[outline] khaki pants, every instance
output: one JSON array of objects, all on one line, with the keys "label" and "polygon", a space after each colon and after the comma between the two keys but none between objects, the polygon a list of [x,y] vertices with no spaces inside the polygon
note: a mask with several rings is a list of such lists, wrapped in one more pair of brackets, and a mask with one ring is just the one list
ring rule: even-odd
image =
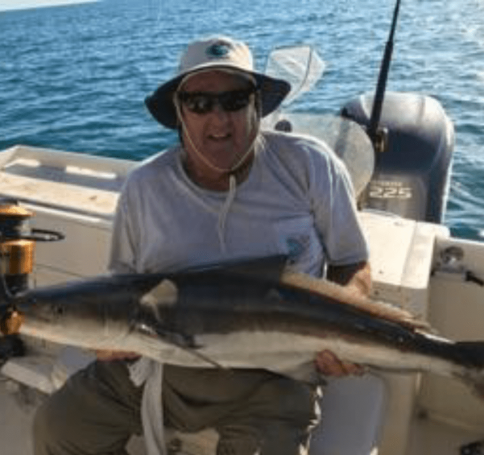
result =
[{"label": "khaki pants", "polygon": [[[216,455],[298,455],[304,453],[308,445],[310,429],[317,423],[316,400],[315,391],[306,385],[263,370],[239,370],[191,369],[166,365],[164,369],[163,400],[165,424],[181,431],[194,432],[209,427],[215,427],[220,437]],[[140,407],[142,390],[131,383],[126,365],[123,361],[95,362],[69,379],[67,383],[47,400],[38,410],[34,421],[34,455],[126,455],[125,446],[132,434],[142,434]]]}]

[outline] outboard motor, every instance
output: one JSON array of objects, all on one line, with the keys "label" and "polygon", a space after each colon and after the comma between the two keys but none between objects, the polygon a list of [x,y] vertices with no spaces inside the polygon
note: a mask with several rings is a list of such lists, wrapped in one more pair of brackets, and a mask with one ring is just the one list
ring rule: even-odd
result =
[{"label": "outboard motor", "polygon": [[18,205],[17,201],[10,199],[0,199],[0,293],[2,301],[0,307],[3,311],[0,315],[0,331],[6,336],[0,337],[0,363],[15,355],[22,355],[24,350],[22,342],[16,335],[12,335],[16,330],[11,326],[17,324],[15,316],[15,309],[8,306],[8,298],[28,288],[29,277],[33,270],[35,242],[40,241],[54,241],[63,239],[63,234],[53,231],[38,229],[31,229],[28,222],[34,213]]},{"label": "outboard motor", "polygon": [[[359,204],[361,209],[369,208],[392,213],[407,218],[438,223],[442,221],[448,189],[450,170],[454,145],[454,127],[439,102],[433,98],[418,94],[386,92],[379,126],[384,133],[375,153],[375,168],[372,179],[360,197]],[[373,95],[365,94],[346,104],[342,110],[341,115],[352,120],[365,127],[369,125],[373,102]]]}]

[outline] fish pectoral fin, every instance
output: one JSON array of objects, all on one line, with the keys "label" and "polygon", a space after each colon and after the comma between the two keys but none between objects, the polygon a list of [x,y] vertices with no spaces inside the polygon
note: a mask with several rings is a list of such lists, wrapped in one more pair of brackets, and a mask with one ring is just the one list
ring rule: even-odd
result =
[{"label": "fish pectoral fin", "polygon": [[187,348],[196,349],[201,347],[196,345],[196,344],[193,336],[178,332],[166,327],[162,323],[151,321],[141,321],[136,324],[135,329],[140,332],[160,339],[165,342],[182,348]]},{"label": "fish pectoral fin", "polygon": [[193,356],[219,369],[226,369],[226,368],[209,357],[197,351],[203,347],[202,345],[196,343],[195,338],[191,335],[186,334],[168,329],[159,323],[154,325],[140,324],[137,328],[146,334],[160,338],[165,342],[181,349],[187,352]]}]

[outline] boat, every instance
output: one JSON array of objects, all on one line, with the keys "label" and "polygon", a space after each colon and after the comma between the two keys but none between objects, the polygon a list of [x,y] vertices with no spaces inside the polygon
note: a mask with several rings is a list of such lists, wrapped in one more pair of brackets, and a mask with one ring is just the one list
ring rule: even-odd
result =
[{"label": "boat", "polygon": [[[455,340],[484,340],[484,305],[484,243],[455,238],[442,223],[449,184],[454,140],[454,128],[440,103],[433,98],[416,93],[386,93],[384,83],[389,63],[388,56],[382,66],[382,75],[377,92],[361,94],[341,107],[341,112],[331,118],[310,114],[281,111],[265,121],[265,128],[286,129],[320,136],[332,146],[348,165],[358,195],[359,215],[370,246],[374,297],[405,309],[429,323],[440,335]],[[107,262],[113,216],[119,192],[127,175],[137,162],[68,152],[18,145],[0,152],[0,232],[6,236],[1,223],[14,212],[18,235],[11,245],[3,236],[0,245],[7,284],[12,290],[47,285],[104,273]],[[309,455],[476,455],[484,452],[484,401],[456,381],[428,374],[373,371],[364,376],[329,380],[321,403],[323,424],[315,430]],[[30,338],[22,340],[29,349],[25,355],[13,356],[18,347],[14,339],[2,340],[0,352],[5,360],[0,369],[0,433],[4,455],[31,455],[30,426],[36,407],[74,372],[93,360],[91,353]],[[278,66],[286,60],[291,64],[282,67],[299,79],[293,68],[303,68],[304,77],[296,92],[309,91],[312,84],[309,74],[319,77],[323,67],[310,48],[297,47],[273,53]],[[175,455],[213,455],[217,437],[213,429],[192,435],[167,430],[168,453]],[[143,438],[133,437],[128,446],[129,452],[135,455],[145,454]],[[18,250],[27,256],[26,265],[6,263]],[[398,2],[387,48],[391,52],[393,32],[398,10]],[[303,61],[303,65],[293,65],[295,55]],[[19,246],[22,241],[28,241],[29,249]]]}]

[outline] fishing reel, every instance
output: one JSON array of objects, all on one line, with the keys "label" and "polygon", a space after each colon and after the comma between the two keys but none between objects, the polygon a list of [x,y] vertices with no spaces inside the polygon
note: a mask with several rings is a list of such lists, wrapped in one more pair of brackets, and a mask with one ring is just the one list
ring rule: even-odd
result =
[{"label": "fishing reel", "polygon": [[0,284],[2,293],[14,295],[28,287],[29,274],[33,271],[35,243],[40,241],[43,242],[58,241],[64,238],[63,234],[55,231],[40,229],[30,229],[29,222],[34,213],[19,205],[15,199],[0,199],[0,272],[1,280]]},{"label": "fishing reel", "polygon": [[4,335],[0,340],[0,362],[16,355],[22,355],[24,350],[21,340],[14,335],[18,332],[23,320],[21,313],[17,310],[12,302],[12,297],[28,288],[29,277],[33,270],[35,247],[35,242],[45,242],[58,241],[64,238],[63,234],[55,231],[40,229],[31,229],[28,221],[33,217],[34,213],[19,205],[17,200],[6,198],[0,198],[0,300],[0,332]]}]

